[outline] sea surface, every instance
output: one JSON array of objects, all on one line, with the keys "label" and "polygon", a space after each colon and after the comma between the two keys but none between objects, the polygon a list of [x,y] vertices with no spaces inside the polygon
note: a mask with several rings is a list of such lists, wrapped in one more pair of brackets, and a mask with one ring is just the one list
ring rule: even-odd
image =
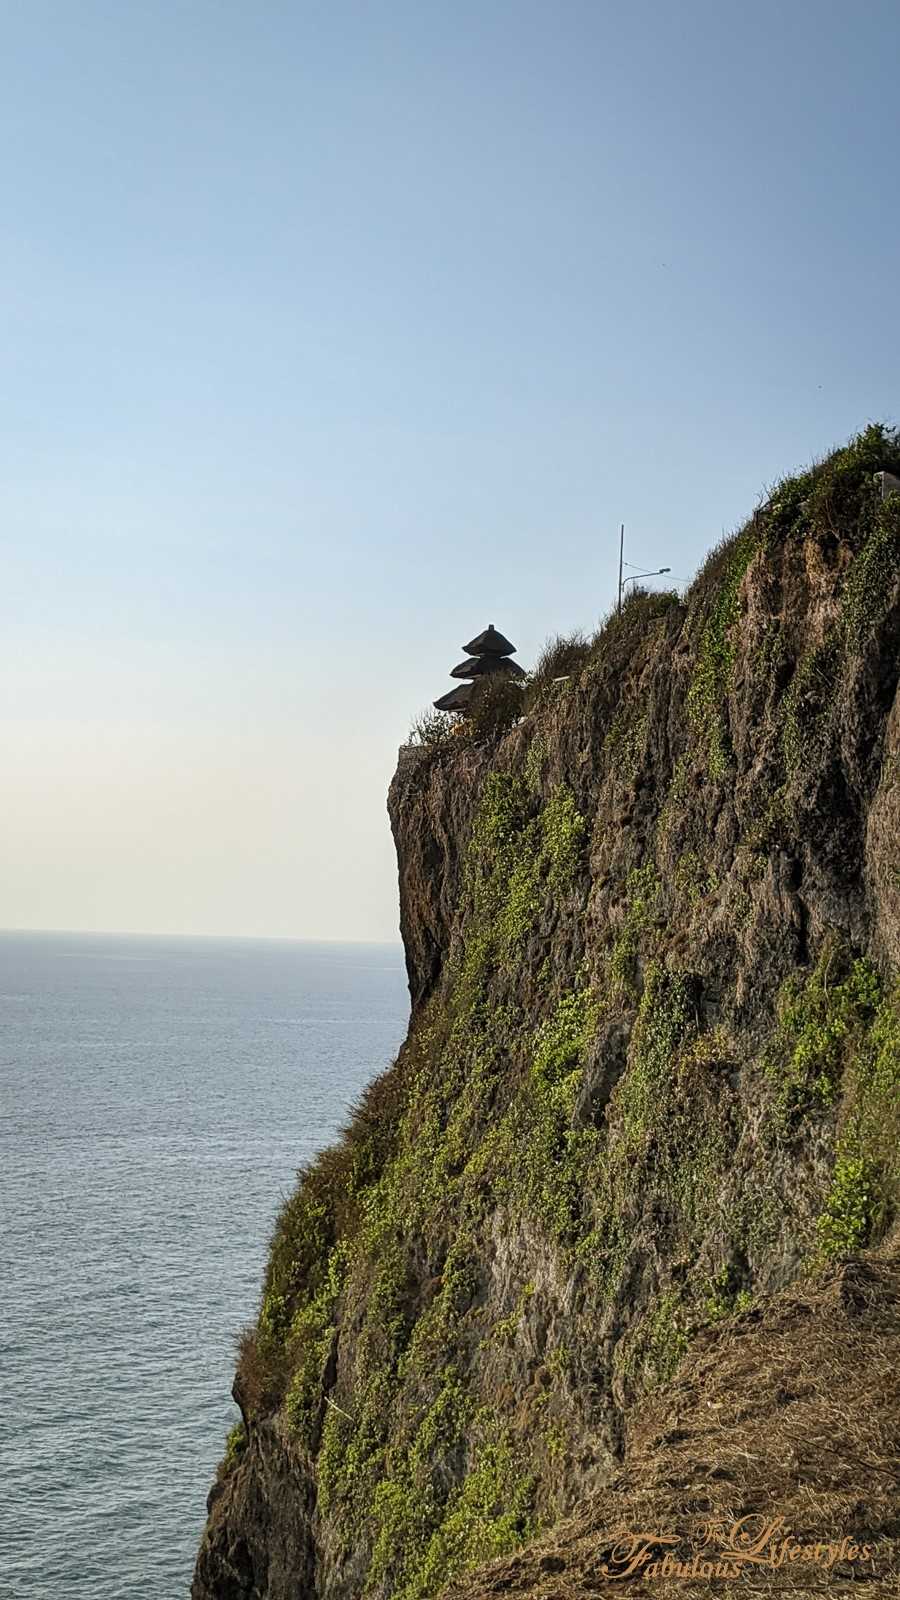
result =
[{"label": "sea surface", "polygon": [[51,934],[0,934],[0,1595],[15,1600],[185,1600],[211,1482],[236,1410],[230,1399],[236,1333],[255,1315],[268,1240],[278,1205],[293,1187],[297,1167],[334,1137],[363,1086],[393,1058],[407,1027],[408,1000],[400,946]]}]

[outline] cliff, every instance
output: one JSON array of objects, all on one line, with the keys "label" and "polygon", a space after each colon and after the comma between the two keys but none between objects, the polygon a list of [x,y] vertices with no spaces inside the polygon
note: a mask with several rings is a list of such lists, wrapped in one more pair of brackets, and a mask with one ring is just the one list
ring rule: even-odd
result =
[{"label": "cliff", "polygon": [[[507,733],[475,742],[449,737],[403,751],[388,802],[399,862],[401,921],[413,1007],[409,1034],[395,1065],[369,1088],[341,1142],[312,1163],[276,1222],[257,1325],[243,1337],[234,1391],[243,1415],[212,1488],[193,1600],[423,1600],[455,1581],[454,1594],[590,1594],[604,1584],[595,1560],[606,1534],[651,1516],[684,1519],[772,1509],[781,1490],[817,1536],[879,1546],[854,1592],[895,1581],[899,1525],[883,1508],[897,1492],[896,1274],[900,1114],[900,495],[882,501],[872,474],[900,468],[900,440],[875,426],[809,473],[780,484],[745,527],[713,553],[687,596],[637,595],[599,631],[567,682],[534,687],[529,714]],[[799,1416],[813,1431],[801,1450],[805,1477],[779,1478],[777,1449]],[[697,1393],[732,1419],[715,1440],[685,1417]],[[843,1491],[832,1465],[834,1429],[845,1441]],[[851,1286],[873,1285],[858,1316]],[[849,1393],[868,1370],[873,1393]],[[754,1402],[754,1372],[769,1374]]]}]

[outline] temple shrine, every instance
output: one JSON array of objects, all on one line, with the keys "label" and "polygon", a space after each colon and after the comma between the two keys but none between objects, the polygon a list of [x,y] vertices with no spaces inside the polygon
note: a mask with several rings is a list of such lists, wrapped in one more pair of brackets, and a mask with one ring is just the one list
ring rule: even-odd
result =
[{"label": "temple shrine", "polygon": [[516,647],[490,623],[488,627],[462,648],[467,657],[451,670],[450,677],[465,680],[432,703],[438,711],[465,713],[471,699],[476,681],[482,677],[502,674],[510,678],[519,679],[526,677],[523,669],[511,659]]}]

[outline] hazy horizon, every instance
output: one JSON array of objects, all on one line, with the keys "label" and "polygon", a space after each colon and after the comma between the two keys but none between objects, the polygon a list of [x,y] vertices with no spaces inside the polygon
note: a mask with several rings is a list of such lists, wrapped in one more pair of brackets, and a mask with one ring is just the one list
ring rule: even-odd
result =
[{"label": "hazy horizon", "polygon": [[51,928],[0,927],[0,938],[20,936],[35,937],[90,937],[116,939],[194,941],[296,944],[319,946],[339,945],[384,948],[402,948],[402,941],[399,936],[392,940],[330,939],[303,938],[286,935],[260,935],[233,933],[176,932],[171,930]]},{"label": "hazy horizon", "polygon": [[0,916],[10,929],[397,942],[397,872],[384,798],[412,718],[447,689],[463,643],[493,619],[530,667],[549,634],[594,628],[615,597],[619,522],[627,523],[629,557],[686,584],[720,536],[747,518],[764,487],[900,408],[900,331],[892,314],[900,241],[894,190],[900,14],[893,5],[691,3],[497,0],[367,7],[354,0],[245,7],[234,0],[84,0],[72,7],[34,0],[6,9],[0,107],[4,172],[0,511],[5,538],[0,695],[6,774],[0,865]]}]

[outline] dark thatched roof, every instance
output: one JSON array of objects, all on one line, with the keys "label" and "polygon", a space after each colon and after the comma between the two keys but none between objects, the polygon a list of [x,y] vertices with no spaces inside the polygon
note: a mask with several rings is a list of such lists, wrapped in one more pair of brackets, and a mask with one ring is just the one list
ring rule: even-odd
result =
[{"label": "dark thatched roof", "polygon": [[526,675],[520,666],[509,658],[495,655],[486,655],[481,657],[471,656],[451,670],[450,676],[454,678],[471,679],[500,672],[515,678],[521,678]]},{"label": "dark thatched roof", "polygon": [[463,711],[467,706],[473,691],[473,685],[469,683],[462,683],[432,703],[434,708],[440,711]]},{"label": "dark thatched roof", "polygon": [[492,622],[488,628],[467,644],[461,646],[468,656],[478,656],[487,654],[501,657],[514,654],[515,646],[498,631],[494,627]]}]

